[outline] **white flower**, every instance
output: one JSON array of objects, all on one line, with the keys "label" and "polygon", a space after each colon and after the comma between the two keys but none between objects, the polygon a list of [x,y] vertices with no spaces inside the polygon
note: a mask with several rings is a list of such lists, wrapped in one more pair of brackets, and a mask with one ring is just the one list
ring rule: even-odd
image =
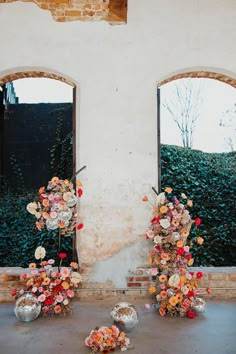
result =
[{"label": "white flower", "polygon": [[183,199],[187,199],[187,196],[183,193],[181,193],[182,200]]},{"label": "white flower", "polygon": [[68,201],[72,196],[72,193],[70,192],[67,192],[63,193],[63,199],[64,201]]},{"label": "white flower", "polygon": [[33,215],[37,214],[36,213],[36,209],[38,208],[38,204],[36,202],[33,202],[29,203],[26,207],[27,211]]},{"label": "white flower", "polygon": [[160,225],[165,229],[167,229],[170,225],[170,221],[167,219],[161,219],[160,221]]},{"label": "white flower", "polygon": [[71,275],[71,282],[76,283],[76,284],[81,282],[82,278],[80,274],[77,272],[72,272]]},{"label": "white flower", "polygon": [[180,280],[180,278],[178,274],[173,274],[169,279],[168,284],[171,286],[173,286],[177,288],[179,284]]},{"label": "white flower", "polygon": [[158,235],[154,237],[154,243],[159,244],[157,243],[162,243],[162,240],[161,236]]},{"label": "white flower", "polygon": [[63,302],[63,303],[65,306],[68,305],[69,302],[68,299],[65,299]]},{"label": "white flower", "polygon": [[189,288],[187,286],[183,286],[181,289],[182,293],[185,295],[187,295],[189,291]]},{"label": "white flower", "polygon": [[164,192],[160,193],[157,197],[156,202],[157,206],[161,204],[164,204],[165,200],[165,193]]},{"label": "white flower", "polygon": [[172,233],[173,239],[174,241],[178,241],[180,238],[180,234],[178,232],[174,232]]},{"label": "white flower", "polygon": [[167,206],[168,206],[170,210],[174,209],[174,206],[172,202],[168,203]]},{"label": "white flower", "polygon": [[154,236],[154,232],[151,230],[149,230],[146,235],[148,238],[153,238]]},{"label": "white flower", "polygon": [[42,259],[45,257],[46,253],[46,251],[44,247],[40,246],[36,248],[35,253],[35,257],[37,260]]}]

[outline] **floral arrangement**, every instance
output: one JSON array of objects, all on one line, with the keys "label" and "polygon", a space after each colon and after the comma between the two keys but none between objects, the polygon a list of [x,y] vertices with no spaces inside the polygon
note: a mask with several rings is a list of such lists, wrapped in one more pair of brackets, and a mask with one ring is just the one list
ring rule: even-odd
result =
[{"label": "floral arrangement", "polygon": [[[36,217],[36,228],[41,231],[45,227],[49,230],[55,230],[59,228],[65,236],[71,235],[76,226],[77,212],[77,202],[83,193],[82,187],[81,189],[82,183],[78,180],[76,183],[78,187],[77,196],[72,182],[66,179],[62,180],[57,177],[53,177],[48,183],[47,187],[40,187],[37,200],[28,204],[26,208],[30,213]],[[78,231],[84,226],[81,222],[77,227]]]},{"label": "floral arrangement", "polygon": [[128,337],[127,339],[125,332],[120,332],[120,331],[118,327],[113,325],[111,328],[107,327],[104,326],[91,331],[89,336],[85,339],[85,345],[91,349],[93,354],[99,352],[104,353],[108,353],[117,349],[118,348],[122,349],[120,350],[122,351],[126,351],[130,346],[130,341]]},{"label": "floral arrangement", "polygon": [[43,260],[46,254],[44,247],[38,246],[35,252],[35,258],[40,261],[40,266],[38,269],[36,263],[31,263],[29,266],[29,272],[22,275],[22,279],[25,283],[25,288],[23,288],[18,291],[16,289],[12,291],[12,296],[18,297],[24,294],[25,291],[30,292],[37,297],[38,300],[41,305],[41,313],[46,315],[59,314],[67,314],[71,312],[70,302],[75,295],[74,289],[79,287],[77,286],[81,281],[81,276],[78,270],[78,265],[75,261],[70,263],[70,268],[65,267],[61,267],[63,260],[67,257],[66,253],[59,253],[60,264],[56,270],[53,266],[55,263],[55,259]]},{"label": "floral arrangement", "polygon": [[[172,192],[172,188],[167,187],[165,191],[159,194],[153,189],[157,195],[157,199],[155,205],[149,202],[148,196],[143,197],[143,201],[148,202],[152,205],[153,211],[153,216],[150,227],[146,235],[146,239],[151,239],[154,245],[150,253],[148,260],[152,276],[156,276],[156,282],[150,285],[149,291],[155,298],[159,306],[159,312],[162,317],[168,314],[175,316],[186,316],[189,318],[194,318],[196,314],[194,310],[194,305],[198,296],[204,293],[199,290],[198,281],[203,277],[203,273],[199,271],[195,273],[188,270],[188,267],[193,265],[194,261],[190,252],[190,246],[186,243],[192,226],[197,227],[201,224],[201,218],[191,219],[188,208],[193,207],[193,201],[188,198],[183,192],[178,200]],[[196,240],[198,244],[203,244],[204,240],[198,233]],[[206,287],[206,292],[210,294],[210,289]]]}]

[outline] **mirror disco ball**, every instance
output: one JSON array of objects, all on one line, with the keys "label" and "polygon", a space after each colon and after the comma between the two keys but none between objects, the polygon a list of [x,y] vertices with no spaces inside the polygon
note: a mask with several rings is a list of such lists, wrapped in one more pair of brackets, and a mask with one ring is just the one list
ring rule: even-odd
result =
[{"label": "mirror disco ball", "polygon": [[138,313],[136,309],[132,304],[125,302],[120,302],[114,306],[111,312],[111,317],[113,320],[115,325],[122,331],[129,331],[139,322]]},{"label": "mirror disco ball", "polygon": [[197,315],[199,315],[204,312],[205,312],[206,308],[206,304],[205,300],[204,300],[201,298],[195,298],[192,303],[191,306],[191,308],[195,311]]},{"label": "mirror disco ball", "polygon": [[35,320],[39,315],[41,311],[41,305],[38,301],[36,297],[31,293],[25,293],[17,299],[15,305],[14,311],[16,316],[18,320],[26,322],[29,322]]}]

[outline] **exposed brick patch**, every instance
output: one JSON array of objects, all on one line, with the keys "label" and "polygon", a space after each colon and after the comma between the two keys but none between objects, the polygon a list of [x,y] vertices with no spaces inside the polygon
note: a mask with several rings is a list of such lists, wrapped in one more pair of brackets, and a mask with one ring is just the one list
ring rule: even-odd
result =
[{"label": "exposed brick patch", "polygon": [[[127,23],[127,0],[20,0],[23,2],[32,2],[36,4],[40,9],[50,11],[52,16],[55,21],[61,22],[65,22],[78,20],[87,21],[98,21],[105,20],[114,24]],[[0,3],[10,3],[18,0],[0,0]]]},{"label": "exposed brick patch", "polygon": [[139,282],[130,282],[126,285],[129,287],[140,287],[143,285]]},{"label": "exposed brick patch", "polygon": [[135,277],[135,280],[138,281],[147,281],[151,278],[147,276],[143,276],[141,277]]},{"label": "exposed brick patch", "polygon": [[[229,274],[228,277],[230,281],[236,281],[236,273],[232,274]],[[236,284],[235,285],[236,287]]]},{"label": "exposed brick patch", "polygon": [[70,80],[56,74],[51,73],[47,72],[39,71],[23,71],[25,72],[20,72],[14,73],[7,75],[2,78],[0,78],[0,86],[10,81],[13,81],[17,79],[28,78],[48,78],[58,80],[62,82],[66,83],[74,87],[75,87],[75,84],[71,81]]}]

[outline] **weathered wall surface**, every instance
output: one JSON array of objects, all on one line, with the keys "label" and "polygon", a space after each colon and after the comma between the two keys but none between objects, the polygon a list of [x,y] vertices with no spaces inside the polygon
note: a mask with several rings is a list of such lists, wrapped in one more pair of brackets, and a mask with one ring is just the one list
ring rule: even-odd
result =
[{"label": "weathered wall surface", "polygon": [[79,234],[78,249],[80,260],[84,266],[84,274],[93,281],[106,282],[112,278],[116,286],[122,287],[130,269],[135,268],[139,264],[144,264],[148,247],[142,239],[147,228],[151,210],[141,201],[144,194],[149,194],[152,186],[157,184],[156,89],[158,82],[176,73],[197,70],[207,70],[224,74],[236,79],[236,53],[235,49],[236,31],[236,5],[235,0],[224,1],[220,0],[195,1],[183,0],[179,2],[172,0],[161,1],[153,0],[130,0],[128,4],[128,21],[126,25],[112,26],[105,22],[76,22],[58,23],[53,20],[48,12],[41,11],[35,4],[19,2],[0,4],[0,28],[1,38],[0,77],[17,71],[32,70],[48,71],[63,76],[77,85],[77,166],[88,165],[81,175],[84,185],[84,196],[82,200],[80,213],[83,218],[85,227]]}]

